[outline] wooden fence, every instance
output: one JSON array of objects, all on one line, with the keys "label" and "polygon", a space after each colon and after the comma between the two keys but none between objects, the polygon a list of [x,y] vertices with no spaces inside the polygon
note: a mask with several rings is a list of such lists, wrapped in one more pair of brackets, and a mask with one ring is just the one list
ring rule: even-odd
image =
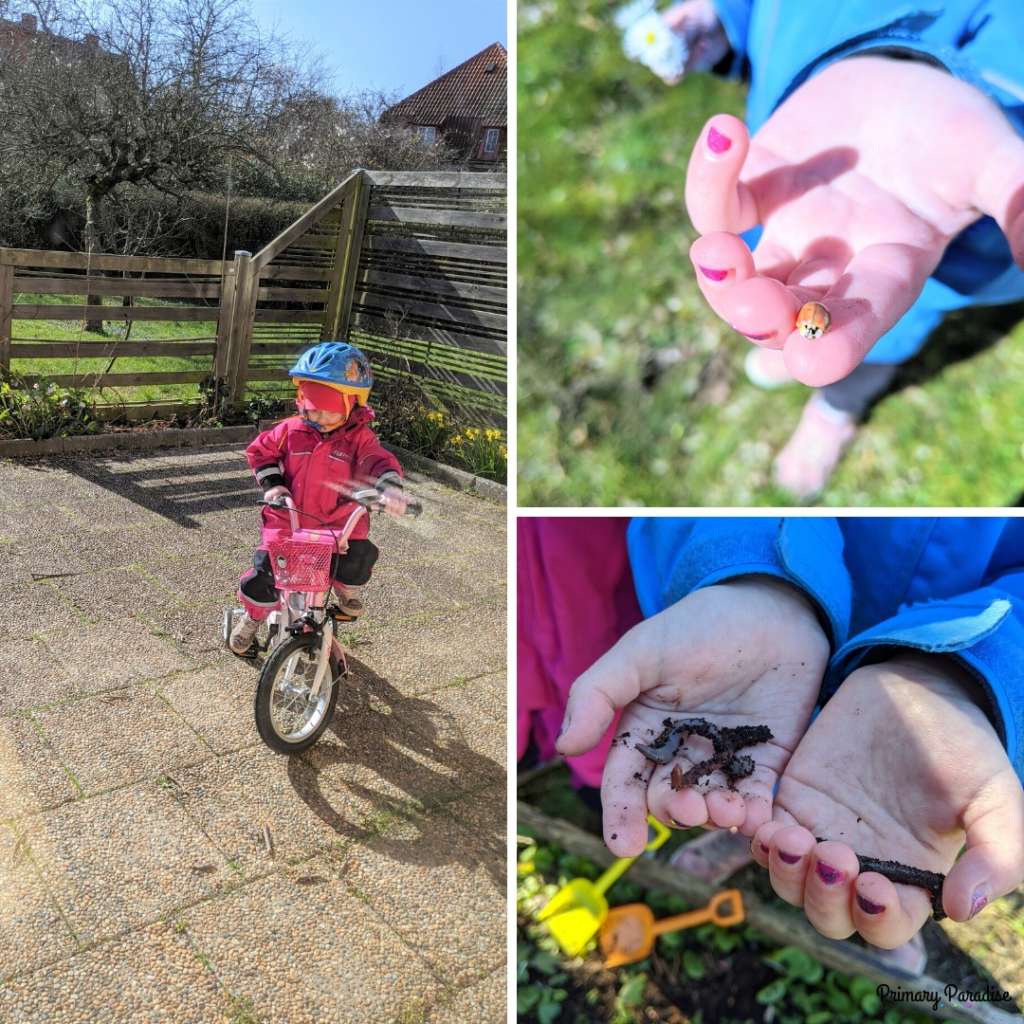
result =
[{"label": "wooden fence", "polygon": [[[136,257],[0,248],[0,372],[11,370],[60,383],[120,395],[108,410],[142,417],[194,408],[200,384],[234,408],[255,390],[275,393],[288,388],[287,368],[302,349],[319,340],[346,336],[368,352],[379,380],[411,375],[442,403],[475,420],[504,425],[506,384],[506,264],[505,177],[497,174],[454,172],[359,172],[355,172],[258,253],[238,252],[231,261]],[[69,329],[69,323],[92,320],[112,324],[102,336]],[[115,371],[117,359],[147,356],[147,370]],[[153,400],[153,385],[173,393]],[[60,297],[56,302],[25,301],[38,296]],[[99,304],[86,305],[84,296],[99,296]],[[61,328],[46,332],[45,321]],[[120,296],[120,305],[103,302]]]}]

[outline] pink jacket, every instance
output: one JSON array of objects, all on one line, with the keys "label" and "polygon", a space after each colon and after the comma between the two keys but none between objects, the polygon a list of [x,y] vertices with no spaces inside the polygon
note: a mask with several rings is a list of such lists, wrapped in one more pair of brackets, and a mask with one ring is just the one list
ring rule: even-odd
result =
[{"label": "pink jacket", "polygon": [[[402,472],[398,460],[382,446],[370,426],[374,413],[367,407],[357,407],[343,426],[325,436],[297,416],[287,418],[256,437],[246,450],[247,459],[262,490],[281,485],[288,487],[297,507],[333,526],[341,527],[357,505],[328,484],[346,485],[349,492],[358,491],[360,484],[376,487],[390,482],[401,486]],[[262,508],[264,543],[290,533],[289,518],[286,512]],[[353,540],[368,537],[369,516],[360,521],[352,535]],[[302,526],[313,528],[318,524],[312,519],[299,518]]]}]

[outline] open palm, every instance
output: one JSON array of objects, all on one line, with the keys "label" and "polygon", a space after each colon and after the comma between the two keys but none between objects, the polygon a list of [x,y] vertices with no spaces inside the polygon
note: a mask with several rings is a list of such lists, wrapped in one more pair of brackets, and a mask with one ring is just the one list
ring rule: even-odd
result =
[{"label": "open palm", "polygon": [[[700,236],[690,250],[702,292],[718,315],[755,343],[783,351],[788,372],[807,385],[822,386],[849,375],[876,342],[913,304],[951,239],[985,213],[994,217],[1007,235],[1016,262],[1024,267],[1024,143],[995,104],[975,88],[928,64],[874,56],[859,56],[836,62],[798,88],[750,139],[743,122],[729,115],[715,115],[704,128],[690,159],[686,187],[687,210]],[[820,300],[831,313],[831,328],[819,339],[807,339],[795,330],[795,316],[802,303]],[[752,254],[738,234],[763,224],[763,236]]]},{"label": "open palm", "polygon": [[[896,884],[877,872],[860,873],[857,854],[948,874],[943,890],[945,912],[963,921],[987,902],[1017,886],[1024,875],[1024,794],[995,730],[972,695],[976,685],[955,664],[945,659],[914,656],[854,671],[809,728],[784,771],[776,797],[773,821],[760,827],[751,846],[756,860],[770,870],[773,887],[782,898],[804,909],[809,920],[826,936],[842,939],[856,931],[875,945],[892,948],[908,940],[933,912],[928,892],[921,888]],[[950,871],[966,836],[968,850]]]},{"label": "open palm", "polygon": [[[771,815],[772,789],[807,726],[829,654],[829,644],[808,601],[790,585],[764,576],[747,578],[698,590],[637,626],[574,683],[568,701],[565,727],[557,745],[563,755],[581,754],[597,744],[620,707],[623,714],[605,765],[602,790],[605,843],[619,857],[638,854],[646,842],[645,816],[649,811],[668,824],[734,826],[751,836]],[[635,748],[636,743],[648,743],[662,731],[665,719],[701,717],[718,726],[768,725],[773,740],[740,751],[754,759],[755,771],[730,789],[721,773],[711,774],[696,787],[672,788],[671,773],[675,764],[685,772],[711,755],[711,743],[699,736],[690,736],[671,763],[657,767]]]}]

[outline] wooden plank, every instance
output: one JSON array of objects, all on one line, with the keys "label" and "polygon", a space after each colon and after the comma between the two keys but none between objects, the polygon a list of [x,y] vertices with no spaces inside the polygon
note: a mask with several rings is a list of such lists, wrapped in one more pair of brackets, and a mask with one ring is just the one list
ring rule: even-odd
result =
[{"label": "wooden plank", "polygon": [[288,367],[268,367],[250,366],[245,380],[250,381],[289,380]]},{"label": "wooden plank", "polygon": [[364,249],[401,252],[446,258],[472,260],[507,265],[507,248],[503,245],[491,246],[426,239],[407,238],[384,234],[370,234],[364,240]]},{"label": "wooden plank", "polygon": [[473,211],[435,210],[413,207],[374,206],[369,209],[369,217],[370,221],[392,222],[482,229],[503,232],[506,228],[506,215]]},{"label": "wooden plank", "polygon": [[359,180],[357,190],[352,198],[352,219],[349,236],[346,240],[339,277],[339,296],[336,314],[331,323],[331,336],[335,338],[346,338],[352,320],[352,310],[362,248],[362,243],[366,228],[371,191],[370,185],[364,177]]},{"label": "wooden plank", "polygon": [[479,311],[469,307],[452,304],[442,304],[384,297],[376,293],[359,290],[353,299],[356,304],[382,310],[394,310],[397,316],[415,316],[464,325],[485,327],[503,331],[506,326],[506,314]]},{"label": "wooden plank", "polygon": [[18,359],[53,358],[103,358],[145,356],[162,356],[188,358],[199,356],[213,356],[217,350],[214,342],[156,342],[152,341],[130,342],[83,341],[79,342],[40,343],[14,343],[11,348],[11,358]]},{"label": "wooden plank", "polygon": [[[490,338],[458,331],[403,322],[399,328],[399,337],[469,348],[479,351],[503,355],[507,355],[507,340]],[[353,324],[350,330],[360,330],[367,334],[379,334],[386,338],[394,337],[394,324],[383,318],[368,311],[356,309],[354,313]]]},{"label": "wooden plank", "polygon": [[334,270],[330,268],[312,267],[299,267],[275,264],[259,268],[259,281],[269,280],[320,281],[327,282],[333,278]]},{"label": "wooden plank", "polygon": [[185,280],[96,277],[92,276],[57,277],[15,276],[15,289],[40,294],[135,296],[158,298],[219,298],[220,282],[196,282]]},{"label": "wooden plank", "polygon": [[360,273],[359,282],[409,290],[434,296],[452,296],[469,299],[479,299],[504,304],[507,300],[506,288],[454,281],[438,276],[428,277],[389,273],[374,269],[365,269]]},{"label": "wooden plank", "polygon": [[[746,923],[780,944],[800,948],[830,968],[845,974],[863,975],[878,983],[906,991],[943,993],[946,983],[925,974],[916,977],[883,961],[868,947],[826,938],[816,931],[803,915],[774,901],[768,903],[755,893],[742,891]],[[517,824],[575,854],[590,859],[604,868],[615,859],[600,839],[567,822],[554,819],[522,800],[517,800]],[[643,887],[680,895],[696,906],[704,906],[718,889],[709,883],[676,867],[654,859],[638,858],[630,868],[630,881]],[[1021,1019],[982,1001],[962,1002],[954,997],[937,1006],[929,1001],[913,1002],[913,1009],[941,1019],[978,1022],[982,1024],[1013,1024]],[[961,982],[958,989],[971,987]]]},{"label": "wooden plank", "polygon": [[231,350],[232,363],[228,373],[228,403],[230,408],[237,409],[243,400],[249,365],[250,349],[256,312],[258,283],[258,271],[253,258],[247,253],[243,252],[236,255],[238,278],[236,286],[236,302],[233,316]]},{"label": "wooden plank", "polygon": [[218,381],[226,379],[231,361],[230,345],[231,347],[233,316],[236,300],[237,274],[237,255],[235,260],[226,266],[222,284],[220,307],[218,312],[217,345],[213,374]]},{"label": "wooden plank", "polygon": [[41,319],[53,320],[158,321],[180,322],[191,321],[215,321],[218,317],[218,307],[166,306],[149,307],[110,305],[45,304],[16,304],[12,307],[14,319],[36,320]]},{"label": "wooden plank", "polygon": [[260,287],[257,292],[258,301],[284,301],[314,303],[327,303],[330,293],[328,289],[312,288]]},{"label": "wooden plank", "polygon": [[362,172],[356,169],[344,181],[268,244],[253,257],[253,262],[258,269],[263,268],[295,241],[305,232],[324,218],[350,193]]},{"label": "wooden plank", "polygon": [[153,384],[199,383],[209,375],[207,371],[177,371],[172,372],[114,373],[105,374],[87,373],[60,375],[26,375],[24,379],[30,384],[38,381],[53,382],[59,386],[91,388],[139,386]]},{"label": "wooden plank", "polygon": [[[411,359],[402,360],[402,370],[415,376],[421,380],[433,380],[456,384],[471,391],[506,396],[506,382],[480,376],[463,371],[437,366]],[[365,350],[371,355],[372,364],[383,364],[383,357],[377,360],[372,357],[378,353],[368,345]]]},{"label": "wooden plank", "polygon": [[125,256],[114,254],[94,254],[14,248],[0,248],[0,262],[15,266],[78,269],[82,270],[139,271],[167,274],[199,274],[219,277],[222,273],[222,261],[160,257]]},{"label": "wooden plank", "polygon": [[443,171],[386,171],[372,170],[364,172],[368,180],[378,187],[426,187],[444,189],[478,189],[492,191],[507,190],[506,174],[502,173],[451,172]]},{"label": "wooden plank", "polygon": [[302,324],[321,324],[324,314],[319,311],[276,309],[255,309],[255,323]]},{"label": "wooden plank", "polygon": [[10,370],[12,324],[14,268],[10,265],[0,263],[0,373],[6,373]]}]

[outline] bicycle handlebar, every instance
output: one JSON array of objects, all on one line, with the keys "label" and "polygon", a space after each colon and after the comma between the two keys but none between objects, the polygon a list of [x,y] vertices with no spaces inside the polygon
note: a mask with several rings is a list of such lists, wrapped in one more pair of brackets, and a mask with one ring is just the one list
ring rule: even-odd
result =
[{"label": "bicycle handlebar", "polygon": [[[388,511],[389,501],[385,494],[376,490],[372,490],[373,497],[367,497],[352,495],[350,500],[362,506],[369,511],[379,510]],[[323,525],[329,525],[325,521],[314,515],[297,508],[288,496],[271,501],[259,499],[257,505],[273,508],[284,509],[316,520]],[[403,514],[413,518],[418,518],[423,512],[422,503],[417,499],[410,498],[406,502]]]}]

